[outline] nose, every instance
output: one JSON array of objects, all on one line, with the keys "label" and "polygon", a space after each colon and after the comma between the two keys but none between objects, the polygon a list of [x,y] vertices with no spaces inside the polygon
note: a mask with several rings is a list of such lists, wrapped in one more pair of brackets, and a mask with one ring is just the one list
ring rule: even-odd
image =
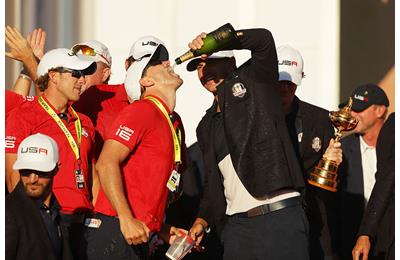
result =
[{"label": "nose", "polygon": [[38,181],[39,177],[37,174],[32,173],[29,175],[29,179],[30,183],[36,183]]},{"label": "nose", "polygon": [[86,83],[85,74],[83,74],[79,77],[78,82],[82,85],[84,85]]}]

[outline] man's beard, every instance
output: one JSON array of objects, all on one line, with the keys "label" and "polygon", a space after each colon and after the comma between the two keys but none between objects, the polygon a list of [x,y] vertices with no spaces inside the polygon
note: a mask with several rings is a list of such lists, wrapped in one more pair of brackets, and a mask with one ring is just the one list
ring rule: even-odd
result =
[{"label": "man's beard", "polygon": [[[25,184],[24,186],[24,190],[25,192],[29,197],[37,199],[42,198],[48,195],[51,190],[51,184],[50,182],[47,186],[43,184]],[[33,190],[32,187],[35,187]]]}]

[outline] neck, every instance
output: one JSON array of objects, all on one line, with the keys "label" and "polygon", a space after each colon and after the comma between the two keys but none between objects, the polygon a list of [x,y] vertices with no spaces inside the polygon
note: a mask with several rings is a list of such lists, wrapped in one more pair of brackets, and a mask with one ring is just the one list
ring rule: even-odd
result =
[{"label": "neck", "polygon": [[370,128],[367,132],[361,135],[365,143],[370,146],[375,147],[377,142],[378,136],[383,124],[383,119],[382,122],[377,123],[374,127]]},{"label": "neck", "polygon": [[57,92],[58,93],[55,93],[49,89],[45,89],[47,90],[43,93],[43,95],[49,102],[58,112],[62,113],[66,112],[68,104],[68,101],[64,96]]},{"label": "neck", "polygon": [[289,114],[289,113],[291,110],[291,104],[283,104],[282,109],[283,107],[283,111],[285,115]]},{"label": "neck", "polygon": [[50,207],[50,204],[52,192],[48,192],[47,194],[42,197],[42,200],[43,204],[44,204],[48,207]]},{"label": "neck", "polygon": [[151,95],[156,96],[163,101],[168,108],[171,113],[174,109],[176,104],[176,92],[177,91],[173,90],[164,89],[163,91],[157,90],[152,90],[146,91],[145,96],[144,94],[145,97]]},{"label": "neck", "polygon": [[218,95],[214,95],[214,97],[217,103],[217,112],[221,112],[221,111],[218,101]]}]

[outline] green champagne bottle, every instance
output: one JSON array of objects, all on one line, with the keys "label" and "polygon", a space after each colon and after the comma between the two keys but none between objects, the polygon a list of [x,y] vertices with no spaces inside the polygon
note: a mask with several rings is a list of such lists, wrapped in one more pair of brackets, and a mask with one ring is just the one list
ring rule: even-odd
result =
[{"label": "green champagne bottle", "polygon": [[191,49],[182,55],[175,59],[175,64],[180,64],[192,58],[199,56],[203,54],[210,54],[216,52],[220,50],[226,46],[234,40],[238,38],[239,34],[235,30],[229,22],[215,30],[207,34],[207,35],[203,40],[204,44],[200,49],[194,50]]}]

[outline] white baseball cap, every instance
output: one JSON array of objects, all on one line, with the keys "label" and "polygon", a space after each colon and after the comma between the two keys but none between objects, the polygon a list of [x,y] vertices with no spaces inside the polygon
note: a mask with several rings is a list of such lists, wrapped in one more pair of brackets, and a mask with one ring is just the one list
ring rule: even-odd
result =
[{"label": "white baseball cap", "polygon": [[[228,58],[234,58],[234,52],[231,50],[227,50],[223,51],[220,51],[213,53],[209,56],[206,58],[209,59]],[[204,59],[198,58],[194,58],[196,59],[193,59],[187,64],[186,69],[191,72],[191,71],[195,71],[197,69],[198,65]]]},{"label": "white baseball cap", "polygon": [[49,70],[54,69],[58,67],[68,68],[74,70],[82,70],[89,69],[84,74],[88,75],[92,74],[96,69],[96,65],[90,66],[94,63],[92,59],[88,59],[83,55],[78,56],[73,54],[71,50],[64,48],[54,49],[49,51],[43,56],[38,65],[37,71],[38,77],[44,76]]},{"label": "white baseball cap", "polygon": [[152,58],[159,46],[162,46],[158,58],[162,61],[168,60],[168,52],[163,42],[159,39],[153,36],[145,36],[138,39],[132,46],[129,53],[129,57],[131,57],[136,60],[130,65],[127,71],[125,81],[124,83],[127,94],[132,100],[139,100],[141,95],[141,89],[139,81],[140,81],[144,69]]},{"label": "white baseball cap", "polygon": [[87,56],[96,62],[100,61],[107,65],[109,67],[111,67],[112,63],[112,58],[108,48],[102,43],[96,40],[88,40],[90,41],[85,41],[74,45],[71,49],[73,52],[79,54]]},{"label": "white baseball cap", "polygon": [[17,155],[17,159],[14,164],[13,167],[14,170],[28,169],[33,170],[45,172],[49,172],[53,170],[56,166],[59,160],[59,152],[57,143],[50,137],[46,135],[38,133],[38,134],[31,135],[24,139],[19,145]]},{"label": "white baseball cap", "polygon": [[302,78],[304,77],[303,69],[304,63],[301,54],[295,49],[288,45],[282,45],[277,48],[278,63],[279,71],[279,81],[290,81],[297,85],[297,86],[301,85]]}]

